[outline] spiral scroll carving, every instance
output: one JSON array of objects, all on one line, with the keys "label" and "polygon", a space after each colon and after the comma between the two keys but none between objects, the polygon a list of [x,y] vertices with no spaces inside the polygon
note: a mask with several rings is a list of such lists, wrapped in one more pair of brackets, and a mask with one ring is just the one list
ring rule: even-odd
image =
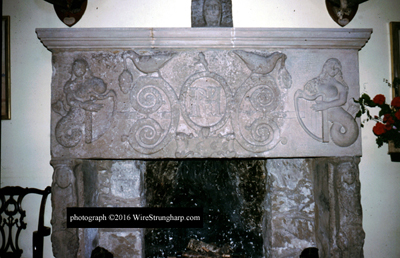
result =
[{"label": "spiral scroll carving", "polygon": [[277,106],[278,105],[279,91],[276,87],[263,86],[255,90],[251,95],[250,100],[253,107],[258,111],[264,112],[274,110]]},{"label": "spiral scroll carving", "polygon": [[155,86],[151,85],[142,85],[140,86],[135,88],[132,92],[132,104],[135,109],[141,113],[148,114],[150,114],[156,112],[162,105],[162,94],[160,93],[160,89]]},{"label": "spiral scroll carving", "polygon": [[254,141],[259,143],[262,144],[269,144],[274,138],[274,134],[276,134],[277,130],[276,131],[277,127],[274,123],[269,123],[269,122],[262,119],[260,119],[255,121],[249,129],[249,130]]},{"label": "spiral scroll carving", "polygon": [[251,75],[248,79],[241,87],[236,94],[236,103],[238,103],[235,112],[233,124],[237,140],[242,147],[249,151],[256,152],[261,152],[268,151],[275,147],[281,140],[278,122],[279,113],[282,107],[280,106],[282,96],[280,88],[278,86],[274,77],[270,75]]},{"label": "spiral scroll carving", "polygon": [[143,119],[136,122],[134,126],[131,129],[131,134],[130,140],[132,145],[138,145],[144,148],[154,148],[159,142],[162,138],[162,134],[163,130],[161,126],[158,122],[150,118],[146,118],[148,119]]},{"label": "spiral scroll carving", "polygon": [[141,153],[146,154],[156,153],[166,146],[170,141],[174,137],[179,120],[179,106],[176,95],[173,90],[166,81],[159,77],[151,77],[143,76],[138,78],[130,93],[131,104],[134,109],[146,117],[137,120],[131,128],[129,134],[122,137],[122,141],[129,142],[132,148]]}]

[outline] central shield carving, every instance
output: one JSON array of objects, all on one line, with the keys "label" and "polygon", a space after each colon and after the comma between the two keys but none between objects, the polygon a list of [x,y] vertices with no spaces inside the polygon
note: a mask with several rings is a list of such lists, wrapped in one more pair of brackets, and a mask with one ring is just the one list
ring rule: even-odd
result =
[{"label": "central shield carving", "polygon": [[229,117],[228,110],[229,109],[228,104],[232,102],[232,94],[228,85],[223,77],[215,73],[209,72],[202,72],[193,75],[184,83],[180,96],[180,100],[184,107],[184,111],[182,114],[189,126],[196,130],[204,128],[209,128],[212,132],[222,127],[226,122]]}]

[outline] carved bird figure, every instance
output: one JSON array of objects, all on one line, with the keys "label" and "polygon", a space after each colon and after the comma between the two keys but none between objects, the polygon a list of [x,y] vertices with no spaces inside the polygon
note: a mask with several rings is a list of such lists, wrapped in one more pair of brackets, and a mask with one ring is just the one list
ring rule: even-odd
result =
[{"label": "carved bird figure", "polygon": [[175,55],[175,53],[167,54],[144,55],[139,55],[134,51],[130,50],[126,52],[126,57],[131,57],[137,69],[144,73],[148,74],[152,73],[157,72]]},{"label": "carved bird figure", "polygon": [[284,54],[277,52],[275,52],[268,56],[262,56],[254,53],[248,52],[241,50],[234,50],[233,52],[241,58],[249,69],[253,72],[259,74],[267,74],[273,71],[275,67],[277,62],[281,57],[285,56]]}]

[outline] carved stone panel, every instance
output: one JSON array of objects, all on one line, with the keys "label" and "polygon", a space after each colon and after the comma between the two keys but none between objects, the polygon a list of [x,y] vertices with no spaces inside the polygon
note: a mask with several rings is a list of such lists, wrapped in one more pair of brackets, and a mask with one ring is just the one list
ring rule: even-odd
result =
[{"label": "carved stone panel", "polygon": [[[340,61],[335,58],[330,58],[325,62],[319,75],[306,83],[303,90],[297,90],[294,98],[296,113],[299,123],[305,131],[315,140],[322,142],[328,142],[331,140],[338,146],[343,147],[347,147],[351,145],[357,140],[359,133],[359,127],[355,119],[355,115],[359,109],[352,99],[348,100],[349,88],[343,78],[342,67]],[[315,123],[319,120],[321,128],[320,129],[321,136],[319,137],[308,128],[300,114],[300,104],[301,99],[307,102],[315,103],[308,106],[303,104],[304,113],[307,113],[309,123]]]},{"label": "carved stone panel", "polygon": [[144,50],[140,51],[130,51],[107,52],[55,53],[52,110],[52,153],[54,157],[65,157],[150,158],[167,157],[171,158],[210,157],[246,157],[253,156],[272,157],[299,156],[298,148],[307,144],[308,149],[300,155],[308,156],[359,153],[359,129],[353,113],[357,108],[351,101],[357,92],[348,85],[357,85],[357,79],[352,73],[351,60],[342,53],[333,58],[325,53],[311,53],[318,61],[306,63],[290,50],[285,51],[267,50],[260,51],[248,50],[166,51]]},{"label": "carved stone panel", "polygon": [[358,164],[361,160],[356,157],[337,157],[335,158],[327,158],[315,159],[314,185],[315,203],[316,208],[315,216],[316,230],[315,235],[317,239],[320,257],[364,257],[363,252],[365,233],[362,227],[362,212],[360,190],[360,185]]},{"label": "carved stone panel", "polygon": [[54,172],[53,176],[51,200],[52,200],[52,218],[51,222],[52,226],[52,231],[51,238],[54,256],[61,258],[65,258],[76,257],[78,252],[79,244],[78,229],[74,228],[67,228],[67,207],[78,207],[78,197],[77,182],[74,170],[78,164],[74,161],[68,160],[59,161],[52,161],[51,165],[54,167]]},{"label": "carved stone panel", "polygon": [[[139,47],[147,39],[146,30],[129,31],[137,40],[133,45],[138,47],[92,50],[53,51],[52,109],[52,158],[104,158],[111,159],[239,157],[282,157],[361,156],[359,121],[353,117],[357,107],[352,100],[359,96],[358,67],[358,50],[365,32],[349,31],[350,35],[360,41],[358,46],[341,46],[343,39],[354,45],[355,39],[347,39],[345,34],[340,41],[329,42],[320,32],[308,31],[303,32],[311,39],[304,38],[303,45],[289,45],[285,38],[300,39],[296,31],[283,31],[230,30],[230,36],[225,35],[228,30],[221,28],[209,30],[216,39],[207,38],[203,30],[154,30],[150,44],[158,47]],[[200,41],[197,47],[192,47],[192,40]],[[88,31],[89,38],[96,32]],[[272,46],[273,41],[282,47]],[[328,35],[335,35],[335,30]]]}]

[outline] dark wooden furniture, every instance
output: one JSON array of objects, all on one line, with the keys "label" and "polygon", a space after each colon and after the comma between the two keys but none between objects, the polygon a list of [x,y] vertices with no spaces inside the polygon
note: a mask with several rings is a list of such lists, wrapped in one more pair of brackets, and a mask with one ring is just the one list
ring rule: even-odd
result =
[{"label": "dark wooden furniture", "polygon": [[47,197],[51,192],[51,187],[49,186],[42,190],[34,188],[24,188],[17,186],[7,186],[0,189],[0,199],[1,203],[0,212],[1,217],[0,228],[1,239],[0,252],[0,257],[4,258],[13,257],[21,257],[23,251],[19,247],[18,240],[22,230],[26,229],[26,224],[24,220],[26,213],[22,206],[22,201],[25,196],[29,194],[36,194],[41,195],[41,201],[39,213],[38,227],[37,230],[33,232],[33,258],[43,258],[43,245],[44,237],[50,235],[51,229],[48,227],[44,226],[44,216]]},{"label": "dark wooden furniture", "polygon": [[[399,96],[400,96],[400,22],[390,22],[390,31],[391,51],[391,55],[392,77],[392,94],[393,98]],[[389,143],[389,153],[391,157],[391,161],[396,162],[400,162],[400,148],[395,148],[394,143]]]}]

